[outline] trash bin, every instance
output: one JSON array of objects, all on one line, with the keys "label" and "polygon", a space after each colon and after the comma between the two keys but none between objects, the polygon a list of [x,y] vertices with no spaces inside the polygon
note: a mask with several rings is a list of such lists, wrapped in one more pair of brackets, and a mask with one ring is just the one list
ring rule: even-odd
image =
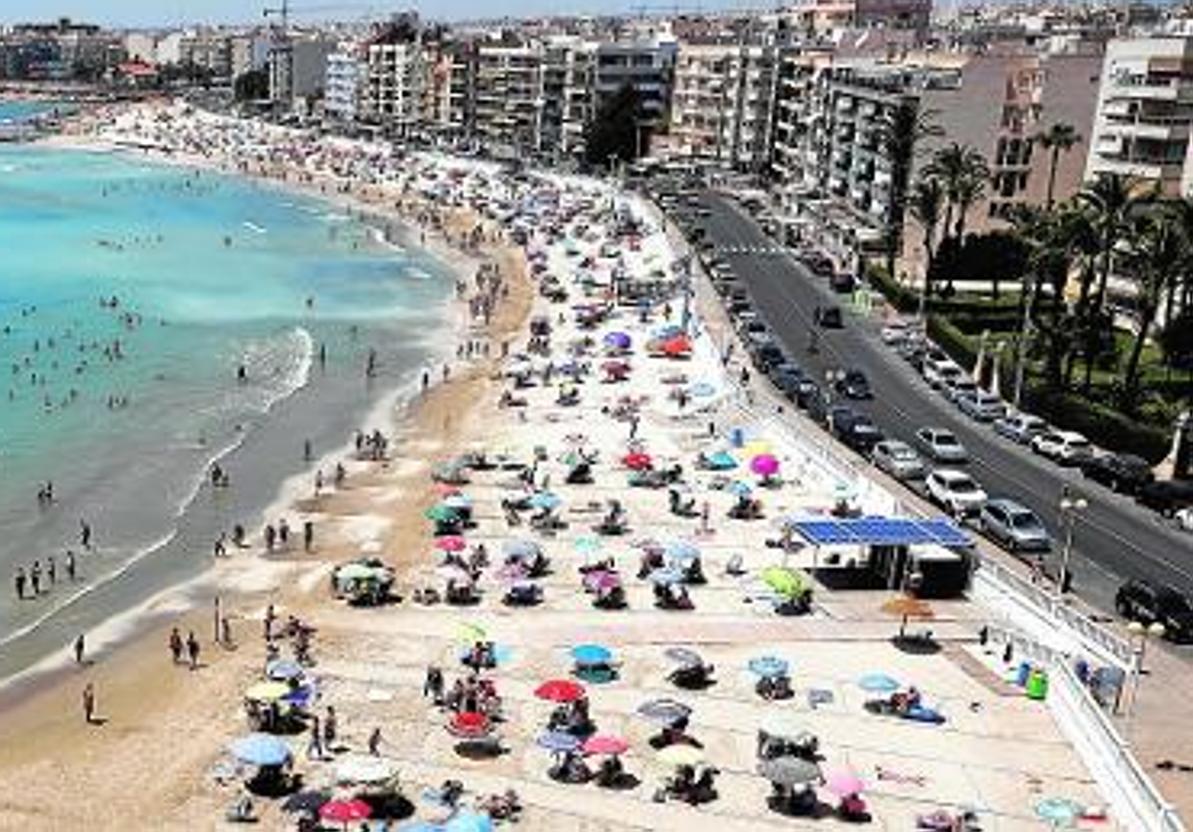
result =
[{"label": "trash bin", "polygon": [[1046,699],[1048,690],[1048,680],[1047,673],[1041,669],[1036,669],[1029,676],[1026,687],[1026,696],[1030,699],[1038,701],[1042,701]]},{"label": "trash bin", "polygon": [[1025,687],[1028,682],[1032,669],[1029,662],[1023,661],[1018,666],[1015,678],[1015,684],[1019,687]]}]

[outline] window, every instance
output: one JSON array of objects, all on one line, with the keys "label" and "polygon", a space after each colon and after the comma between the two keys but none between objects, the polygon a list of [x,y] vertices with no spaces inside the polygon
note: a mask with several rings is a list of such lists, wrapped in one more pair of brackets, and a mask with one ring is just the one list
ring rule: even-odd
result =
[{"label": "window", "polygon": [[997,143],[996,150],[996,166],[1003,166],[1006,162],[1006,145],[1007,143],[1005,138],[1000,138]]}]

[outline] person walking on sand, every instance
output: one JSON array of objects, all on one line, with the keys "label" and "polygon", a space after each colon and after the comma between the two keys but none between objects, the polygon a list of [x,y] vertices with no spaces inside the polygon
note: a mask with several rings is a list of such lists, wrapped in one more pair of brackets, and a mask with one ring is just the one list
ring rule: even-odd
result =
[{"label": "person walking on sand", "polygon": [[334,744],[336,740],[338,727],[336,713],[334,707],[329,705],[326,709],[326,714],[323,723],[323,745],[329,751],[333,750]]},{"label": "person walking on sand", "polygon": [[289,531],[290,531],[288,523],[285,518],[281,518],[278,523],[277,529],[279,546],[285,549],[288,545]]},{"label": "person walking on sand", "polygon": [[200,645],[193,631],[189,631],[186,643],[186,647],[189,660],[190,670],[198,670],[198,664],[200,652]]},{"label": "person walking on sand", "polygon": [[56,582],[56,566],[54,557],[52,555],[47,557],[47,569],[46,571],[47,577],[50,587],[53,587]]},{"label": "person walking on sand", "polygon": [[226,540],[226,532],[221,532],[213,544],[213,551],[214,557],[219,558],[226,557],[227,553]]},{"label": "person walking on sand", "polygon": [[68,549],[65,558],[65,567],[68,579],[73,583],[76,579],[76,562],[73,550]]},{"label": "person walking on sand", "polygon": [[80,543],[83,548],[87,550],[91,549],[92,531],[91,527],[86,521],[81,519],[80,522]]},{"label": "person walking on sand", "polygon": [[34,560],[30,570],[30,581],[34,597],[39,596],[41,591],[41,568],[39,560]]},{"label": "person walking on sand", "polygon": [[89,682],[83,689],[82,698],[82,706],[86,724],[93,724],[94,720],[95,706],[96,698],[93,684]]},{"label": "person walking on sand", "polygon": [[176,665],[181,662],[183,650],[183,640],[177,627],[173,627],[168,641],[173,663]]},{"label": "person walking on sand", "polygon": [[310,722],[310,734],[307,749],[307,755],[308,759],[322,760],[324,754],[322,741],[321,724],[320,719],[318,715],[312,715]]},{"label": "person walking on sand", "polygon": [[24,600],[25,594],[26,575],[23,567],[18,566],[14,576],[14,587],[18,600]]},{"label": "person walking on sand", "polygon": [[84,653],[85,649],[85,638],[84,634],[79,634],[74,641],[73,650],[76,664],[83,664]]},{"label": "person walking on sand", "polygon": [[316,471],[314,483],[314,495],[316,498],[320,497],[323,487],[323,475],[322,468]]},{"label": "person walking on sand", "polygon": [[368,740],[368,753],[372,756],[376,757],[380,756],[380,746],[383,739],[380,727],[375,727],[372,731]]},{"label": "person walking on sand", "polygon": [[304,552],[312,552],[314,535],[314,525],[313,521],[308,520],[304,522],[303,530],[304,540]]}]

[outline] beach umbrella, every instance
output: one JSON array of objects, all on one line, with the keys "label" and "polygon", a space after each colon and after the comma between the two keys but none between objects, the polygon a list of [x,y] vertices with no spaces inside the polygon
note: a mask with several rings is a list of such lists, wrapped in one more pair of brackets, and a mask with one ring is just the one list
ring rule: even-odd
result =
[{"label": "beach umbrella", "polygon": [[858,686],[864,691],[871,693],[889,693],[900,689],[900,683],[888,675],[881,673],[871,673],[863,676],[858,680]]},{"label": "beach umbrella", "polygon": [[321,819],[335,823],[341,823],[346,825],[351,822],[367,819],[373,813],[370,805],[362,800],[356,799],[337,799],[325,803],[319,810],[319,815]]},{"label": "beach umbrella", "polygon": [[729,484],[728,489],[734,496],[741,497],[749,496],[753,491],[753,487],[748,483],[741,480],[734,480]]},{"label": "beach umbrella", "polygon": [[887,601],[881,607],[882,611],[890,615],[900,617],[901,621],[899,632],[900,639],[904,636],[907,623],[909,619],[914,618],[918,620],[931,619],[935,615],[929,604],[911,595],[903,595]]},{"label": "beach umbrella", "polygon": [[254,733],[236,740],[229,746],[229,750],[237,760],[255,766],[280,766],[292,758],[291,748],[282,740],[272,735],[260,733]]},{"label": "beach umbrella", "polygon": [[288,796],[281,805],[283,811],[294,813],[317,813],[320,808],[330,800],[329,795],[324,792],[313,790],[303,790]]},{"label": "beach umbrella", "polygon": [[557,508],[562,504],[562,500],[556,495],[550,492],[540,491],[532,495],[529,500],[529,505],[535,509],[551,511]]},{"label": "beach umbrella", "polygon": [[821,774],[818,766],[814,763],[802,758],[794,756],[785,756],[759,762],[758,773],[771,782],[785,786],[805,785],[820,779]]},{"label": "beach umbrella", "polygon": [[1036,803],[1034,810],[1037,817],[1055,827],[1064,826],[1068,827],[1074,825],[1076,820],[1083,814],[1083,807],[1074,801],[1066,798],[1048,797]]},{"label": "beach umbrella", "polygon": [[534,694],[537,698],[558,703],[570,703],[585,698],[585,690],[583,686],[571,679],[553,679],[542,683],[535,689]]},{"label": "beach umbrella", "polygon": [[573,659],[577,664],[591,666],[609,664],[613,658],[613,653],[607,647],[597,644],[582,644],[574,647],[570,651]]},{"label": "beach umbrella", "polygon": [[455,495],[460,495],[460,487],[449,483],[438,482],[434,484],[433,489],[441,498],[446,498]]},{"label": "beach umbrella", "polygon": [[666,546],[664,553],[667,559],[679,561],[691,561],[700,556],[700,550],[697,545],[688,541],[679,540],[672,542]]},{"label": "beach umbrella", "polygon": [[532,559],[538,556],[541,551],[541,547],[536,541],[523,539],[518,539],[505,542],[502,548],[503,553],[507,558],[520,560],[525,559]]},{"label": "beach umbrella", "polygon": [[584,741],[581,748],[585,754],[599,754],[618,755],[626,752],[629,748],[629,743],[624,739],[619,737],[602,735],[593,735]]},{"label": "beach umbrella", "polygon": [[396,766],[393,762],[376,756],[360,754],[350,754],[339,759],[336,764],[335,775],[337,782],[344,783],[359,783],[366,784],[381,783],[392,779],[396,773]]},{"label": "beach umbrella", "polygon": [[825,784],[828,791],[840,797],[859,794],[864,791],[865,785],[855,772],[844,770],[840,770],[829,775]]},{"label": "beach umbrella", "polygon": [[802,572],[791,568],[778,566],[773,566],[763,569],[759,576],[762,582],[772,591],[783,598],[794,598],[806,592],[811,588],[808,577]]},{"label": "beach umbrella", "polygon": [[652,584],[663,586],[668,586],[673,584],[682,583],[685,577],[683,573],[677,569],[671,568],[663,568],[654,570],[649,574],[648,578]]},{"label": "beach umbrella", "polygon": [[759,726],[760,731],[772,737],[794,741],[805,738],[813,738],[813,736],[794,714],[781,711],[770,711],[765,713]]},{"label": "beach umbrella", "polygon": [[370,580],[377,577],[379,570],[375,567],[369,566],[362,563],[352,562],[339,566],[335,571],[335,575],[338,580],[348,581],[359,580]]},{"label": "beach umbrella", "polygon": [[307,684],[302,684],[291,688],[288,693],[281,697],[279,701],[301,707],[306,707],[312,704],[317,694],[317,690],[311,685]]},{"label": "beach umbrella", "polygon": [[680,647],[669,647],[664,652],[664,656],[670,660],[682,666],[698,666],[704,663],[703,657],[698,653],[688,648]]},{"label": "beach umbrella", "polygon": [[438,538],[433,545],[442,552],[458,552],[467,548],[467,543],[464,538],[458,535],[449,535]]},{"label": "beach umbrella", "polygon": [[576,751],[581,745],[580,739],[574,735],[563,731],[547,731],[538,737],[536,741],[537,745],[554,753],[564,753]]},{"label": "beach umbrella", "polygon": [[656,328],[652,332],[652,337],[662,341],[672,339],[683,334],[684,331],[682,327],[676,324],[666,324]]},{"label": "beach umbrella", "polygon": [[608,346],[618,349],[629,349],[632,343],[632,337],[627,333],[619,331],[606,333],[602,341]]},{"label": "beach umbrella", "polygon": [[266,675],[270,680],[279,681],[285,681],[301,677],[305,671],[302,665],[295,661],[288,659],[278,659],[268,663],[266,669]]},{"label": "beach umbrella", "polygon": [[457,510],[466,509],[471,507],[472,503],[471,499],[457,491],[442,498],[442,504],[450,508]]},{"label": "beach umbrella", "polygon": [[441,828],[442,832],[492,832],[494,825],[491,817],[488,813],[462,810],[452,816]]},{"label": "beach umbrella", "polygon": [[660,345],[660,351],[669,357],[676,357],[683,355],[690,354],[692,347],[690,339],[686,336],[681,334],[667,340]]},{"label": "beach umbrella", "polygon": [[622,462],[624,466],[632,470],[645,470],[652,467],[653,461],[650,455],[642,452],[632,452],[623,457]]},{"label": "beach umbrella", "polygon": [[676,743],[660,749],[656,754],[656,758],[665,765],[676,767],[683,766],[694,766],[700,764],[704,759],[704,755],[701,749],[686,743]]},{"label": "beach umbrella", "polygon": [[689,385],[686,391],[690,396],[697,398],[707,398],[716,394],[717,388],[709,382],[700,381]]},{"label": "beach umbrella", "polygon": [[451,582],[459,584],[468,584],[472,583],[472,578],[470,574],[459,566],[453,565],[449,565],[436,568],[436,573],[438,577],[446,582]]},{"label": "beach umbrella", "polygon": [[276,681],[266,681],[254,684],[246,690],[244,695],[246,699],[263,702],[270,702],[280,699],[290,691],[290,687],[286,684]]},{"label": "beach umbrella", "polygon": [[519,582],[525,580],[527,576],[527,568],[519,561],[504,564],[496,573],[496,577],[500,580],[512,583]]},{"label": "beach umbrella", "polygon": [[488,718],[484,713],[463,711],[454,714],[447,727],[449,732],[457,736],[465,738],[479,738],[487,736],[491,726]]},{"label": "beach umbrella", "polygon": [[606,570],[601,570],[588,573],[583,577],[583,584],[585,589],[591,592],[597,592],[614,588],[622,585],[621,577],[616,573]]},{"label": "beach umbrella", "polygon": [[767,453],[763,453],[755,456],[751,459],[750,466],[752,472],[764,477],[769,477],[773,476],[778,472],[780,465],[779,460],[773,454]]},{"label": "beach umbrella", "polygon": [[785,676],[789,668],[789,663],[785,660],[775,656],[767,655],[750,659],[747,666],[750,671],[761,677],[770,678]]},{"label": "beach umbrella", "polygon": [[730,470],[736,468],[738,464],[735,458],[726,451],[721,450],[714,453],[706,457],[705,462],[708,467],[714,470]]},{"label": "beach umbrella", "polygon": [[440,503],[428,509],[425,513],[426,518],[439,523],[455,521],[459,519],[459,515],[458,511],[446,505]]},{"label": "beach umbrella", "polygon": [[471,646],[479,642],[484,642],[488,640],[487,632],[485,628],[475,623],[467,622],[460,624],[457,628],[457,639],[459,643]]},{"label": "beach umbrella", "polygon": [[588,535],[577,538],[572,545],[577,553],[587,556],[595,553],[601,550],[602,544],[600,540],[593,536]]},{"label": "beach umbrella", "polygon": [[650,721],[664,725],[671,725],[689,717],[693,710],[685,704],[669,698],[661,698],[648,701],[639,706],[637,710],[638,715]]}]

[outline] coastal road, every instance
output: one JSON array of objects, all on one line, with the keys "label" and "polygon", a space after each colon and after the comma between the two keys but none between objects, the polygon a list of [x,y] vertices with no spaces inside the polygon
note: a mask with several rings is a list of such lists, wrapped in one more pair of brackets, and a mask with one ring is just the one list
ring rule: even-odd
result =
[{"label": "coastal road", "polygon": [[822,330],[818,355],[807,351],[815,306],[837,305],[846,308],[845,297],[832,294],[825,279],[816,277],[788,254],[775,254],[776,244],[734,201],[708,190],[701,197],[710,212],[700,220],[707,236],[750,292],[760,314],[796,363],[822,384],[826,369],[861,368],[868,376],[875,395],[874,400],[849,403],[872,417],[886,436],[912,442],[916,430],[927,425],[952,429],[969,451],[972,459],[967,468],[992,497],[1009,496],[1036,511],[1056,540],[1049,570],[1058,570],[1063,533],[1058,507],[1062,486],[1067,483],[1088,500],[1089,507],[1075,516],[1072,567],[1074,592],[1101,609],[1112,612],[1114,592],[1123,578],[1133,577],[1171,584],[1193,595],[1193,538],[1166,525],[1165,521],[1127,498],[1084,479],[1079,470],[1062,468],[995,434],[992,428],[969,419],[935,391],[910,366],[880,341],[877,322],[864,320],[846,311],[846,327],[841,330]]}]

